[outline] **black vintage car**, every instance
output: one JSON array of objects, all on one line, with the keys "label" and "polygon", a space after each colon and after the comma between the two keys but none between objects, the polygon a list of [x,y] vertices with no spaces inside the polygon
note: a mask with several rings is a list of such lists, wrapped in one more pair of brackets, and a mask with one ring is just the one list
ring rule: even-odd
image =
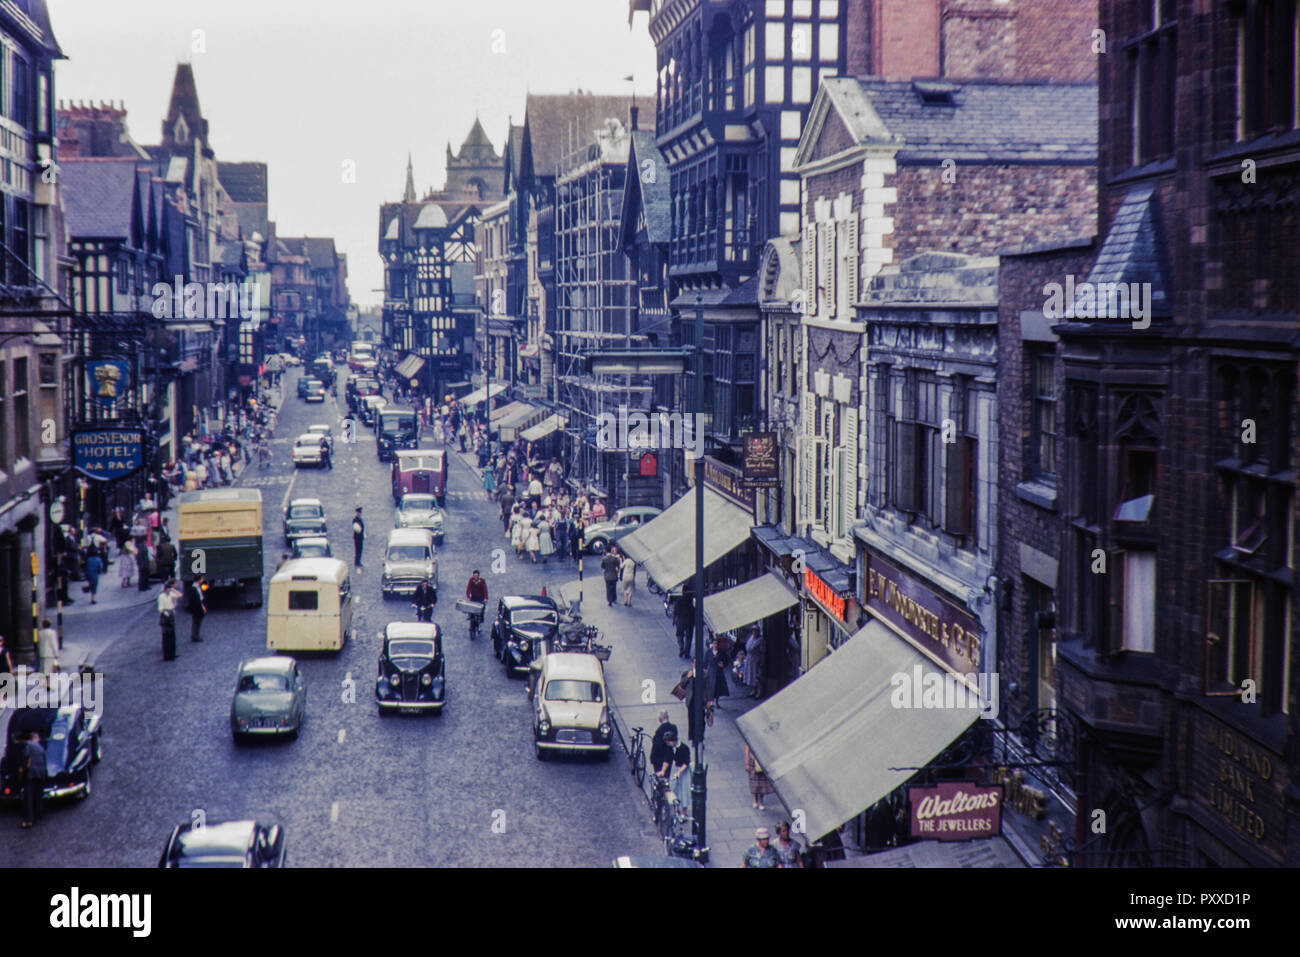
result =
[{"label": "black vintage car", "polygon": [[559,613],[557,604],[552,598],[541,596],[505,596],[499,600],[497,615],[491,631],[493,652],[502,662],[509,677],[516,672],[528,672],[536,650],[556,636],[559,625]]},{"label": "black vintage car", "polygon": [[419,443],[418,419],[415,412],[411,409],[385,408],[379,412],[376,428],[378,461],[388,462],[393,460],[397,449],[415,449]]},{"label": "black vintage car", "polygon": [[349,377],[345,391],[345,395],[349,410],[355,413],[359,412],[362,401],[366,396],[382,394],[379,381],[375,377],[364,375],[354,375]]},{"label": "black vintage car", "polygon": [[382,645],[376,682],[376,702],[380,714],[393,711],[414,713],[430,711],[440,715],[446,702],[445,668],[441,630],[436,623],[390,622],[380,636]]},{"label": "black vintage car", "polygon": [[91,765],[100,761],[102,716],[88,711],[79,703],[56,708],[23,708],[15,711],[9,722],[6,748],[0,767],[0,795],[12,799],[22,797],[18,771],[26,763],[26,744],[32,731],[37,731],[46,754],[46,782],[43,797],[48,800],[74,796],[84,799],[91,794]]},{"label": "black vintage car", "polygon": [[179,825],[173,829],[159,860],[158,868],[282,868],[286,866],[287,844],[283,830],[279,825],[267,826],[251,820],[224,823]]}]

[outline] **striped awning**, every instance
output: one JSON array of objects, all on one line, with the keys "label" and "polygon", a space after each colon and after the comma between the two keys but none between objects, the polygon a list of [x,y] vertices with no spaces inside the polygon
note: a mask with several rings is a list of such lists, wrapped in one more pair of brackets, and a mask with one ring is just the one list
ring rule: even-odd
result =
[{"label": "striped awning", "polygon": [[535,442],[564,427],[567,421],[566,417],[556,413],[549,416],[541,422],[527,429],[520,433],[520,438],[526,441]]},{"label": "striped awning", "polygon": [[418,374],[418,373],[425,363],[424,359],[414,354],[410,354],[398,364],[395,371],[400,377],[409,379]]}]

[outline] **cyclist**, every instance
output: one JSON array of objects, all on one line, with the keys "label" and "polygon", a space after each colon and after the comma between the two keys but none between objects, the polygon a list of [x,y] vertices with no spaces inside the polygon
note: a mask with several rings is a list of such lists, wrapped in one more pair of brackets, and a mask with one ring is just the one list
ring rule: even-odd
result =
[{"label": "cyclist", "polygon": [[479,570],[475,569],[472,574],[467,584],[465,595],[467,600],[481,603],[484,607],[484,612],[471,616],[471,628],[476,630],[482,623],[488,599],[488,591],[486,580],[482,578]]},{"label": "cyclist", "polygon": [[417,608],[419,621],[432,621],[433,608],[437,601],[436,591],[426,579],[417,586],[414,595],[414,602]]}]

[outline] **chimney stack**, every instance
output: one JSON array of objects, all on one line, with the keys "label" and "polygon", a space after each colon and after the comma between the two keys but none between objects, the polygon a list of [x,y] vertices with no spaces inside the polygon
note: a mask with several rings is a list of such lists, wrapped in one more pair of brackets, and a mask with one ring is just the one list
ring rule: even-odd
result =
[{"label": "chimney stack", "polygon": [[634,103],[630,109],[630,114],[631,128],[634,132],[638,130],[638,119],[639,109]]}]

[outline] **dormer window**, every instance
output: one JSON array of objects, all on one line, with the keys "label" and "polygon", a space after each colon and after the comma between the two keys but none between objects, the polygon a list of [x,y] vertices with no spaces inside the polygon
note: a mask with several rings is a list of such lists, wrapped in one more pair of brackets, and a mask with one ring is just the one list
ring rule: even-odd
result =
[{"label": "dormer window", "polygon": [[955,95],[961,87],[951,83],[914,80],[912,86],[924,106],[943,106],[956,107]]},{"label": "dormer window", "polygon": [[184,143],[188,140],[189,130],[183,116],[178,118],[174,128],[174,138],[177,143]]}]

